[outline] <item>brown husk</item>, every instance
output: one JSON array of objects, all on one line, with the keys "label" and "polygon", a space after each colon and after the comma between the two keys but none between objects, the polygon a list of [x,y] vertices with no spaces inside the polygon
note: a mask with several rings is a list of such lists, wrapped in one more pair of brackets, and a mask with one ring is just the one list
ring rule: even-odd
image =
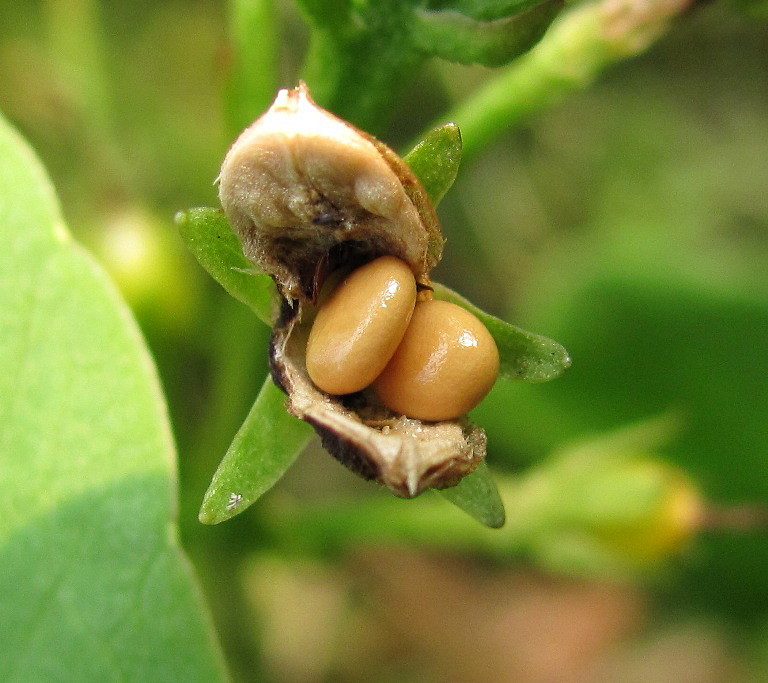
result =
[{"label": "brown husk", "polygon": [[407,498],[414,497],[428,488],[446,488],[454,485],[473,470],[486,455],[486,437],[484,431],[465,419],[435,423],[428,423],[394,414],[385,407],[370,390],[342,397],[329,395],[317,389],[308,377],[304,360],[310,325],[301,323],[300,304],[291,306],[285,303],[281,317],[274,330],[270,350],[271,371],[276,384],[288,394],[287,407],[290,412],[313,426],[319,435],[326,450],[351,470],[366,479],[374,480],[390,488],[396,495]]}]

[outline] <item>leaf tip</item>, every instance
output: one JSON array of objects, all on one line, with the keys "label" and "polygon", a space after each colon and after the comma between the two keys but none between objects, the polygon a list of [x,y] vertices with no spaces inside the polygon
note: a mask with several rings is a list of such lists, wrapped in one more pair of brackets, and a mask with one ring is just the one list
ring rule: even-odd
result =
[{"label": "leaf tip", "polygon": [[552,362],[553,370],[551,376],[544,377],[544,380],[554,379],[562,375],[565,371],[571,367],[572,363],[572,358],[566,348],[553,340],[547,340],[551,343],[551,348],[549,352]]},{"label": "leaf tip", "polygon": [[459,125],[455,122],[449,122],[444,124],[443,128],[446,132],[446,135],[453,138],[459,145],[463,142],[462,137],[461,131]]},{"label": "leaf tip", "polygon": [[494,529],[500,528],[505,524],[506,518],[505,508],[497,487],[484,460],[474,471],[460,482],[456,486],[438,491],[443,497],[485,526]]},{"label": "leaf tip", "polygon": [[199,522],[205,525],[214,525],[218,522],[206,511],[201,510],[198,515]]},{"label": "leaf tip", "polygon": [[486,526],[492,529],[500,529],[506,524],[506,513],[503,505],[498,508],[494,509],[491,514],[488,515],[483,518],[478,520]]},{"label": "leaf tip", "polygon": [[199,522],[206,525],[215,525],[222,521],[223,521],[220,515],[215,510],[214,506],[211,506],[208,499],[206,499],[201,506],[198,515]]},{"label": "leaf tip", "polygon": [[222,500],[221,496],[215,488],[211,486],[205,495],[198,514],[198,518],[201,523],[207,525],[216,525],[232,516],[231,507]]}]

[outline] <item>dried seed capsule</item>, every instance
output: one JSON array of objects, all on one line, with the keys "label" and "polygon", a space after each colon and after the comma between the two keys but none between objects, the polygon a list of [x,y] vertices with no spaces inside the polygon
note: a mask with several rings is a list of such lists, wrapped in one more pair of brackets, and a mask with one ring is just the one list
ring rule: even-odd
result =
[{"label": "dried seed capsule", "polygon": [[273,381],[288,394],[287,410],[314,427],[328,451],[356,473],[386,485],[399,496],[414,497],[427,488],[445,488],[456,484],[482,461],[486,452],[485,432],[464,417],[434,424],[392,414],[371,390],[341,396],[319,390],[307,372],[307,344],[310,331],[310,307],[315,305],[328,273],[357,266],[387,255],[405,261],[420,288],[430,287],[429,273],[439,260],[444,243],[435,211],[426,191],[406,163],[384,144],[315,105],[304,83],[295,88],[281,91],[268,111],[240,135],[228,152],[219,175],[219,193],[224,211],[241,240],[245,256],[274,279],[283,301],[270,343],[270,363]]},{"label": "dried seed capsule", "polygon": [[394,411],[420,420],[435,421],[450,420],[465,414],[477,405],[492,387],[498,373],[499,359],[497,347],[489,332],[475,316],[457,305],[442,301],[425,301],[417,304],[403,340],[389,363],[374,384],[374,389],[385,405]]},{"label": "dried seed capsule", "polygon": [[404,335],[412,314],[416,298],[416,285],[412,271],[403,261],[391,256],[383,256],[357,269],[341,282],[321,306],[314,321],[307,345],[306,363],[309,376],[317,387],[331,394],[346,394],[359,391],[370,385],[382,371],[397,348]]},{"label": "dried seed capsule", "polygon": [[304,83],[295,89],[281,90],[271,108],[240,135],[226,155],[219,176],[219,194],[225,213],[242,240],[245,256],[273,277],[285,298],[315,303],[327,267],[343,263],[349,250],[365,258],[391,253],[409,264],[420,282],[428,285],[428,273],[440,257],[443,242],[434,209],[412,172],[394,152],[381,143],[314,104]]}]

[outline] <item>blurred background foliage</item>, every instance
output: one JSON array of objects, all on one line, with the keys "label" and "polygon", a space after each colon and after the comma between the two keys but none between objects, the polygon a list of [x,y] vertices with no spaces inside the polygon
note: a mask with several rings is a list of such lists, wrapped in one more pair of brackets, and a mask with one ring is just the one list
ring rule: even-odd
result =
[{"label": "blurred background foliage", "polygon": [[[435,277],[498,316],[556,339],[569,349],[575,363],[562,379],[542,385],[500,383],[473,416],[489,432],[489,463],[505,485],[521,473],[541,472],[569,442],[593,438],[660,416],[673,416],[672,436],[640,454],[654,472],[676,472],[707,501],[701,528],[679,553],[678,538],[627,571],[615,572],[615,564],[569,562],[569,552],[488,554],[473,539],[495,532],[454,527],[429,511],[441,500],[391,501],[311,446],[273,493],[235,520],[211,529],[198,524],[196,512],[212,473],[249,408],[265,375],[268,329],[209,279],[186,252],[172,225],[176,210],[217,204],[214,182],[222,156],[239,128],[269,103],[266,86],[246,105],[231,96],[233,15],[223,3],[210,1],[3,0],[0,28],[0,107],[34,145],[53,177],[70,227],[112,273],[139,318],[164,382],[179,449],[182,535],[200,575],[236,680],[338,680],[764,680],[768,673],[768,553],[764,513],[768,491],[768,35],[763,4],[714,2],[688,10],[646,54],[613,67],[593,86],[503,132],[468,161],[439,209],[449,245]],[[495,74],[491,68],[425,61],[372,131],[399,151]],[[310,38],[303,18],[291,2],[278,2],[265,32],[253,34],[254,59],[274,54],[274,85],[294,85]],[[408,526],[422,514],[435,541],[408,545]],[[571,504],[566,489],[556,494],[554,506]]]}]

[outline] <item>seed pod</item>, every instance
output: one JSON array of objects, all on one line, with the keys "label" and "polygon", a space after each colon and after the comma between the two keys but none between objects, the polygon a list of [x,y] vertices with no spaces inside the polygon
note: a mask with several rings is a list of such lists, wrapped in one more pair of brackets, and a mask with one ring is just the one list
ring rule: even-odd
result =
[{"label": "seed pod", "polygon": [[304,83],[294,90],[281,90],[271,108],[240,135],[225,156],[219,177],[219,196],[226,214],[241,239],[245,256],[274,278],[282,294],[289,299],[315,302],[326,273],[349,261],[365,262],[378,255],[395,255],[410,265],[418,282],[428,287],[429,273],[441,256],[443,241],[434,208],[411,170],[389,147],[315,105]]},{"label": "seed pod", "polygon": [[270,346],[270,366],[275,383],[288,394],[288,411],[315,427],[328,451],[357,474],[384,484],[401,497],[412,497],[426,489],[453,486],[485,457],[486,439],[484,432],[463,418],[433,423],[405,417],[388,410],[371,388],[339,397],[324,392],[315,386],[307,373],[306,354],[312,315],[327,274],[340,269],[347,271],[387,254],[407,263],[420,290],[429,290],[429,273],[441,256],[443,240],[433,206],[421,185],[405,163],[385,145],[313,104],[303,83],[297,89],[280,91],[272,107],[237,139],[226,156],[219,177],[219,193],[224,210],[242,242],[245,256],[273,278],[283,299],[282,311],[275,325]]}]

